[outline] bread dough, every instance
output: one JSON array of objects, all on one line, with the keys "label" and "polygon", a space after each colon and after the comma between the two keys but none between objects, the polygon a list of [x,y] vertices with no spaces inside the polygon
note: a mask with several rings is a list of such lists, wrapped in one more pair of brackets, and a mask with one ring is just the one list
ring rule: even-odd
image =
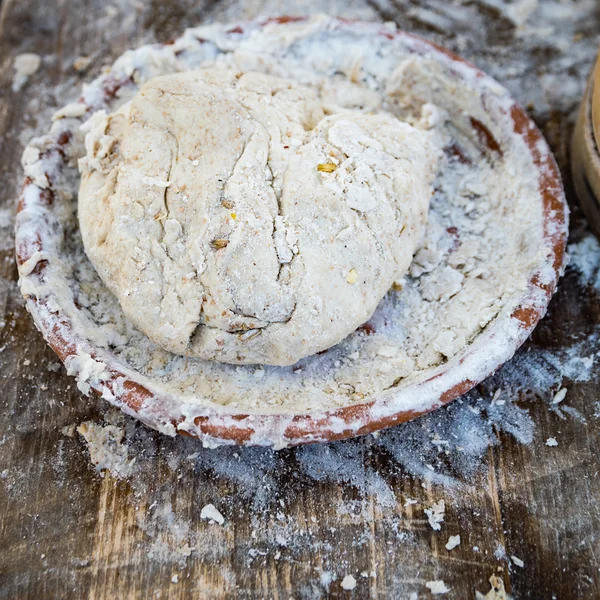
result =
[{"label": "bread dough", "polygon": [[370,114],[350,109],[326,115],[316,91],[270,75],[208,69],[156,77],[147,82],[130,102],[111,115],[99,110],[86,124],[86,156],[80,160],[79,221],[86,253],[133,323],[159,346],[175,353],[224,362],[288,365],[336,344],[367,320],[394,282],[407,271],[424,229],[438,156],[426,133],[386,113]]}]

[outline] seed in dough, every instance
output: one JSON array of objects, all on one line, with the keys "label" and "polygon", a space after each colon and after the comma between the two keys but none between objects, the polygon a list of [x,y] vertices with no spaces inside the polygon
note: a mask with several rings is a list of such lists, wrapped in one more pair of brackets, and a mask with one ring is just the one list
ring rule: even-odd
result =
[{"label": "seed in dough", "polygon": [[146,82],[132,101],[110,115],[100,111],[86,123],[86,156],[80,160],[81,179],[78,213],[85,249],[92,263],[131,321],[159,346],[178,354],[237,364],[249,363],[288,365],[336,344],[370,318],[380,300],[408,268],[425,227],[438,155],[427,134],[387,113],[369,114],[351,109],[326,116],[316,90],[261,73],[208,69],[158,77]]}]

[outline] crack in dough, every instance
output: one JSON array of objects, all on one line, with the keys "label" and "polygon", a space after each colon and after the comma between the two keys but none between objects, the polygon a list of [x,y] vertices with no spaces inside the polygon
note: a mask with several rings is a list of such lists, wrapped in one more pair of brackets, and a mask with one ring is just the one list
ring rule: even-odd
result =
[{"label": "crack in dough", "polygon": [[159,346],[175,353],[231,363],[293,364],[302,358],[333,346],[367,320],[393,283],[407,271],[424,230],[439,155],[427,133],[384,113],[367,114],[358,110],[345,110],[326,115],[319,92],[271,75],[208,69],[157,77],[147,82],[130,102],[111,115],[95,113],[86,124],[86,155],[80,162],[79,220],[85,249],[94,266],[133,323]]}]

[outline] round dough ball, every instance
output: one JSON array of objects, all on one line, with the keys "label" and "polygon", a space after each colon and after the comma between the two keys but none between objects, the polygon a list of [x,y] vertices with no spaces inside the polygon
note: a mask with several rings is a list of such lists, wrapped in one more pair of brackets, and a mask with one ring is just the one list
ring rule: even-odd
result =
[{"label": "round dough ball", "polygon": [[326,116],[316,91],[273,76],[209,69],[157,77],[147,82],[131,102],[113,114],[97,113],[87,122],[86,157],[80,160],[79,220],[86,253],[133,323],[159,346],[175,353],[230,363],[287,365],[334,345],[370,318],[380,300],[407,269],[424,230],[438,155],[425,133],[387,114],[368,115],[359,111],[346,111]]}]

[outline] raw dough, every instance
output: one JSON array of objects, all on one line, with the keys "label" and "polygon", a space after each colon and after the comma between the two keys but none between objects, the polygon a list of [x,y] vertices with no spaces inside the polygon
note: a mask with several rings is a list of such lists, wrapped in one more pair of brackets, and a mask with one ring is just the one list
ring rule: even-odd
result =
[{"label": "raw dough", "polygon": [[157,77],[147,82],[132,101],[110,116],[100,110],[87,122],[86,157],[80,160],[79,220],[86,252],[104,281],[118,299],[126,315],[157,344],[175,353],[232,363],[288,365],[336,344],[367,320],[394,282],[406,272],[425,228],[438,155],[426,133],[386,113],[370,114],[350,109],[326,116],[316,91],[266,74],[209,69]]}]

